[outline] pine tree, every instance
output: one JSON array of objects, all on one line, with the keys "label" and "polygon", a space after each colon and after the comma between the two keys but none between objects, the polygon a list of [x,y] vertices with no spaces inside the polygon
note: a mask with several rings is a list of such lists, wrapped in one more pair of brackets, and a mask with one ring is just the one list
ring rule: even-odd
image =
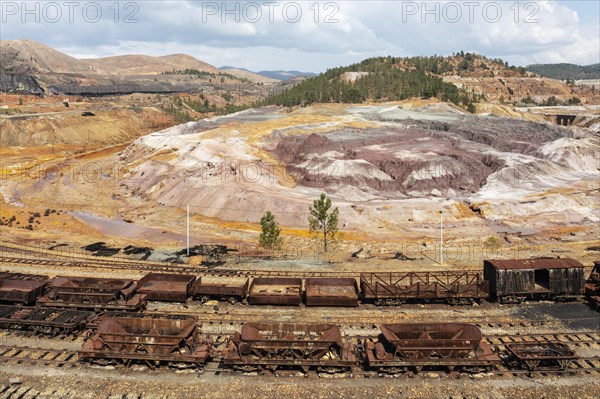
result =
[{"label": "pine tree", "polygon": [[328,244],[336,240],[339,211],[337,207],[329,213],[332,204],[330,199],[326,197],[325,193],[322,193],[318,200],[313,201],[313,205],[309,207],[309,210],[311,215],[308,219],[310,232],[316,235],[320,239],[322,235],[324,253],[327,253]]},{"label": "pine tree", "polygon": [[282,237],[280,237],[280,229],[278,224],[275,219],[275,216],[269,211],[267,211],[260,221],[261,228],[261,232],[259,238],[259,244],[262,248],[273,251],[277,249],[281,249],[282,245]]}]

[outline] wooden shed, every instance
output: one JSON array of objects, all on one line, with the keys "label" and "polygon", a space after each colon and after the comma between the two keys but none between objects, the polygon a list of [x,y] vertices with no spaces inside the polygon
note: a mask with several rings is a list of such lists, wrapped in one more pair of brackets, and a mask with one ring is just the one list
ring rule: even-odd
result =
[{"label": "wooden shed", "polygon": [[584,287],[585,275],[584,266],[576,260],[568,258],[561,259],[525,259],[503,260],[484,260],[484,278],[489,281],[490,295],[495,298],[514,297],[528,298],[539,297],[553,297],[563,295],[579,295]]}]

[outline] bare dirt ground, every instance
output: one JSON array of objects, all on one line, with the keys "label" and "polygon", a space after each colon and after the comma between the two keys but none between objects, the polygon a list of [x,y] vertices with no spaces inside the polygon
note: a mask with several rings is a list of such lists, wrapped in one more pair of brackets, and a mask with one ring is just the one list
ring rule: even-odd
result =
[{"label": "bare dirt ground", "polygon": [[[161,375],[130,371],[118,374],[96,370],[86,370],[75,375],[72,371],[54,370],[49,371],[4,369],[0,379],[0,398],[18,397],[59,398],[191,398],[254,398],[275,397],[298,398],[372,398],[395,397],[418,398],[459,398],[504,399],[514,398],[535,399],[542,397],[550,399],[585,398],[596,398],[600,384],[592,377],[577,377],[566,380],[549,377],[539,379],[517,378],[508,380],[498,379],[493,380],[460,378],[451,381],[429,377],[421,377],[403,380],[391,379],[361,379],[345,380],[290,378],[265,378],[201,375]],[[10,384],[11,379],[19,378],[20,384]]]}]

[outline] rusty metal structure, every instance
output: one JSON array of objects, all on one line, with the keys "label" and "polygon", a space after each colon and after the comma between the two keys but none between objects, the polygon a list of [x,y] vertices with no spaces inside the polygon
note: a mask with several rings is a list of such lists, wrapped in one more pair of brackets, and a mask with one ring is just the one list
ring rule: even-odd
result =
[{"label": "rusty metal structure", "polygon": [[214,281],[209,280],[198,277],[195,282],[192,288],[192,296],[204,303],[212,299],[226,300],[232,303],[243,301],[247,295],[249,283],[249,279],[235,279],[231,278]]},{"label": "rusty metal structure", "polygon": [[97,326],[95,335],[85,342],[79,353],[80,359],[85,360],[93,359],[97,361],[118,361],[127,364],[133,361],[142,361],[152,368],[162,363],[185,363],[199,366],[203,366],[211,355],[211,342],[201,339],[195,318],[175,319],[153,318],[122,318],[108,317],[102,319]]},{"label": "rusty metal structure", "polygon": [[505,302],[521,301],[528,298],[540,298],[573,297],[579,295],[583,292],[585,276],[584,266],[574,259],[565,258],[561,259],[534,259],[500,260],[484,260],[484,278],[490,282],[490,294],[492,298]]},{"label": "rusty metal structure", "polygon": [[175,302],[186,302],[188,297],[191,295],[192,286],[196,278],[194,275],[180,274],[156,273],[150,273],[138,281],[138,293],[145,294],[148,300]]},{"label": "rusty metal structure", "polygon": [[252,371],[266,369],[274,371],[278,369],[299,369],[306,372],[310,369],[315,369],[322,372],[332,373],[350,370],[355,366],[357,361],[352,343],[344,342],[339,327],[332,324],[285,324],[249,323],[243,325],[240,332],[235,333],[223,355],[223,365],[242,371]]},{"label": "rusty metal structure", "polygon": [[445,271],[441,272],[397,272],[387,273],[381,272],[360,274],[360,283],[364,302],[373,302],[379,305],[395,305],[410,301],[424,300],[429,301],[464,301],[484,299],[488,297],[488,282],[484,280],[482,273],[476,272]]},{"label": "rusty metal structure", "polygon": [[78,277],[57,277],[48,286],[46,295],[38,299],[37,304],[43,306],[104,309],[139,310],[145,306],[145,296],[136,293],[137,284],[132,280],[124,279],[94,278]]},{"label": "rusty metal structure", "polygon": [[48,275],[30,274],[18,273],[14,272],[10,272],[0,271],[0,279],[23,280],[48,280]]},{"label": "rusty metal structure", "polygon": [[0,327],[5,328],[14,329],[31,330],[35,332],[52,335],[67,334],[71,334],[80,331],[85,328],[87,322],[92,319],[95,314],[93,312],[67,309],[62,309],[39,307],[24,307],[8,305],[0,305]]},{"label": "rusty metal structure", "polygon": [[0,302],[6,302],[27,305],[35,303],[39,297],[43,295],[45,288],[48,283],[48,280],[22,280],[6,278],[4,279],[0,279]]},{"label": "rusty metal structure", "polygon": [[584,288],[585,294],[588,298],[591,305],[600,311],[600,261],[595,261],[594,266],[592,270],[588,279],[586,280]]},{"label": "rusty metal structure", "polygon": [[366,341],[364,348],[368,366],[372,369],[385,373],[397,373],[412,370],[420,371],[424,367],[442,367],[452,370],[456,368],[476,370],[488,369],[500,364],[500,359],[483,339],[480,329],[473,324],[455,323],[420,323],[418,324],[384,324],[380,326],[382,334],[378,341]]},{"label": "rusty metal structure", "polygon": [[531,371],[566,370],[572,362],[580,357],[564,343],[547,341],[548,342],[524,342],[505,344],[512,361],[524,368]]},{"label": "rusty metal structure", "polygon": [[297,306],[302,303],[302,279],[298,278],[254,278],[249,288],[248,303],[255,305],[286,305]]},{"label": "rusty metal structure", "polygon": [[359,291],[357,283],[354,278],[307,278],[305,281],[305,304],[308,306],[325,306],[348,307],[356,307],[359,303]]}]

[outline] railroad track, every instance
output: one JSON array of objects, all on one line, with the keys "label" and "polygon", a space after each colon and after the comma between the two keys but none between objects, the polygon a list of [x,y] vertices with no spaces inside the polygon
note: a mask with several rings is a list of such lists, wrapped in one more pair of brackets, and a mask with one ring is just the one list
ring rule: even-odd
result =
[{"label": "railroad track", "polygon": [[496,370],[491,370],[489,373],[500,376],[504,376],[508,375],[515,376],[557,375],[580,374],[580,373],[593,374],[600,373],[600,356],[585,356],[574,360],[565,370],[540,370],[534,371],[522,369],[509,369],[502,367]]},{"label": "railroad track", "polygon": [[[291,323],[329,323],[358,328],[365,328],[370,325],[378,326],[384,319],[386,323],[399,322],[424,322],[431,321],[431,317],[425,315],[421,316],[416,314],[407,319],[405,313],[387,312],[381,310],[390,310],[390,307],[383,307],[371,308],[372,312],[367,316],[360,314],[333,317],[318,315],[313,316],[299,315],[295,316],[287,315],[281,316],[280,322],[287,320]],[[476,316],[452,314],[452,322],[468,323],[474,324],[483,329],[510,329],[539,327],[551,325],[557,322],[567,325],[589,321],[596,321],[600,330],[600,322],[597,318],[549,319],[523,319],[519,321],[504,321],[511,316],[501,315],[488,315]],[[211,322],[230,323],[264,322],[265,315],[254,312],[232,312],[228,310],[215,312],[205,311],[178,310],[174,312],[144,312],[139,314],[154,317],[171,317],[175,314],[177,315],[195,317],[199,323],[207,323]],[[107,313],[111,315],[124,316],[128,313]]]},{"label": "railroad track", "polygon": [[544,342],[551,341],[564,343],[576,346],[590,346],[595,344],[600,345],[600,332],[596,331],[580,331],[578,332],[560,333],[554,332],[527,334],[486,334],[484,337],[489,343],[498,346],[512,343],[529,342]]},{"label": "railroad track", "polygon": [[153,272],[170,273],[193,274],[205,276],[224,277],[236,277],[240,278],[255,277],[295,277],[299,278],[322,277],[359,277],[360,272],[337,271],[307,271],[240,269],[229,269],[223,268],[213,269],[203,266],[191,266],[176,264],[159,264],[139,262],[123,262],[122,260],[74,259],[63,260],[48,258],[41,258],[10,256],[0,256],[0,265],[23,264],[29,265],[53,267],[94,268],[110,270],[142,272]]},{"label": "railroad track", "polygon": [[[90,255],[65,253],[64,252],[23,246],[14,246],[6,244],[0,244],[0,264],[24,264],[55,267],[76,267],[87,268],[92,267],[110,270],[122,270],[146,272],[183,273],[206,275],[221,277],[295,277],[299,278],[320,277],[359,277],[360,272],[336,271],[321,271],[271,270],[216,268],[212,269],[206,266],[192,266],[181,264],[139,260],[119,257],[120,258],[99,257]],[[236,256],[230,256],[223,259],[229,262],[236,262]],[[481,272],[481,270],[460,269],[465,272]],[[258,262],[254,257],[251,261]]]},{"label": "railroad track", "polygon": [[78,356],[76,351],[71,351],[58,349],[38,348],[34,348],[26,346],[22,346],[0,345],[0,362],[10,364],[26,364],[61,367],[76,366],[78,361]]}]

